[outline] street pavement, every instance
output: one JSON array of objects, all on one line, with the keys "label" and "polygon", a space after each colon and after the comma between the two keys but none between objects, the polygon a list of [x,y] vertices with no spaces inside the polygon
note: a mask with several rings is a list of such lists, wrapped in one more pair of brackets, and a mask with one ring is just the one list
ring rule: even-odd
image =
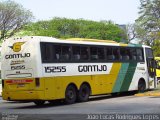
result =
[{"label": "street pavement", "polygon": [[[115,96],[115,97],[107,95],[95,97],[91,97],[89,101],[88,102],[72,104],[70,105],[65,105],[64,103],[60,103],[50,104],[48,102],[43,106],[37,106],[32,102],[20,102],[8,101],[2,100],[2,97],[0,97],[0,120],[1,120],[2,117],[4,120],[14,119],[15,120],[27,120],[79,120],[101,119],[106,120],[110,120],[114,119],[121,120],[128,120],[127,118],[127,117],[131,117],[129,120],[160,120],[160,96],[148,96],[148,93],[143,96],[135,96],[134,94],[130,94],[128,95],[123,95]],[[159,90],[155,92],[160,92]],[[126,116],[129,115],[131,116]]]},{"label": "street pavement", "polygon": [[137,97],[133,95],[129,96],[123,96],[117,97],[105,96],[97,98],[91,98],[89,102],[79,103],[68,105],[63,104],[65,103],[56,103],[52,105],[48,103],[47,103],[43,106],[37,106],[32,102],[10,102],[2,100],[1,99],[0,106],[0,113],[3,112],[7,112],[25,114],[88,114],[93,113],[97,114],[102,113],[108,113],[115,114],[113,113],[130,114],[150,114],[148,113],[160,114],[160,97],[145,96],[143,97]]},{"label": "street pavement", "polygon": [[[132,95],[128,95],[130,96],[119,96],[115,97],[109,96],[104,96],[92,98],[87,102],[82,103],[78,103],[69,105],[65,105],[64,103],[57,103],[50,105],[52,104],[47,103],[43,106],[37,106],[33,104],[35,103],[29,102],[17,102],[1,100],[3,99],[0,96],[0,113],[4,113],[1,115],[14,115],[14,117],[18,117],[19,119],[17,120],[26,120],[30,119],[39,120],[76,120],[74,119],[79,120],[94,119],[94,117],[101,117],[101,115],[104,115],[104,117],[108,117],[108,113],[112,115],[109,117],[115,117],[116,115],[125,114],[137,114],[141,119],[142,115],[146,115],[150,114],[152,116],[150,117],[155,117],[153,120],[159,120],[160,116],[156,116],[160,113],[160,97],[147,96],[139,97]],[[147,120],[151,120],[153,119],[145,119]]]}]

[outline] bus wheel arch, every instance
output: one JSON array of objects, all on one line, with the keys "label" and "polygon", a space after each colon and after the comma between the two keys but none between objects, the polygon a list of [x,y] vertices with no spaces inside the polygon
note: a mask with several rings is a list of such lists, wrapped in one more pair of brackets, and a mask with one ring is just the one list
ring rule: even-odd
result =
[{"label": "bus wheel arch", "polygon": [[76,85],[74,83],[70,83],[66,88],[65,93],[65,103],[67,104],[71,104],[75,103],[75,102],[77,98],[77,92],[78,94],[77,90],[78,92]]},{"label": "bus wheel arch", "polygon": [[91,88],[89,84],[90,83],[84,82],[83,82],[80,87],[78,93],[78,101],[80,102],[84,102],[88,101],[89,97],[91,93]]},{"label": "bus wheel arch", "polygon": [[138,82],[138,92],[142,92],[141,93],[145,91],[146,89],[146,82],[144,78],[140,78]]}]

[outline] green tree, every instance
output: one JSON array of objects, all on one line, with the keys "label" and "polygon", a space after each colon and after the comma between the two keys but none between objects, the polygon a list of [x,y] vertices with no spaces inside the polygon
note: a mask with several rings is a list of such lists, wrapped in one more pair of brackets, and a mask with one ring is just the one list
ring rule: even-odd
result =
[{"label": "green tree", "polygon": [[159,56],[160,58],[160,49],[159,51],[160,47],[159,49],[160,45],[160,40],[155,40],[154,42],[154,46],[152,46],[152,48],[154,52],[154,56]]},{"label": "green tree", "polygon": [[16,3],[16,2],[9,0],[5,1],[0,2],[0,40],[5,38],[10,37],[16,33],[18,31],[25,25],[30,22],[33,18],[33,17],[32,13],[28,10],[27,10],[21,6],[22,5]]},{"label": "green tree", "polygon": [[22,32],[24,33],[28,33],[25,31],[30,31],[28,32],[33,34],[32,35],[50,36],[60,38],[68,38],[75,37],[84,38],[103,39],[108,39],[112,40],[119,41],[125,37],[121,35],[124,31],[118,27],[118,26],[113,23],[109,21],[104,21],[99,22],[86,20],[80,19],[75,19],[77,20],[72,19],[62,18],[58,18],[56,17],[51,20],[45,21],[39,21],[35,23],[33,23],[29,25],[22,30],[26,32]]},{"label": "green tree", "polygon": [[160,39],[160,34],[159,36],[160,28],[160,0],[140,0],[141,4],[140,10],[139,13],[140,16],[139,17],[136,21],[136,22],[140,27],[138,32],[137,32],[139,37],[142,41],[143,42],[147,44],[148,45],[154,45],[154,40]]}]

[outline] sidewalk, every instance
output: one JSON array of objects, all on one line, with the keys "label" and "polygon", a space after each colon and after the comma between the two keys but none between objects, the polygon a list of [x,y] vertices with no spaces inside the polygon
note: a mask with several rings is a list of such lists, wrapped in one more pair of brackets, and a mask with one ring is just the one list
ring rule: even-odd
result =
[{"label": "sidewalk", "polygon": [[155,90],[151,91],[149,91],[142,93],[135,94],[135,96],[141,97],[144,96],[151,96],[160,97],[160,83]]}]

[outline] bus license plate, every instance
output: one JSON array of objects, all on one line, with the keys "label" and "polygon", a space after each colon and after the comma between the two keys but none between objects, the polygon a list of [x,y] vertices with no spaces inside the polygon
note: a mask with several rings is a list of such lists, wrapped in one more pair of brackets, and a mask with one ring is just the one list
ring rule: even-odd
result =
[{"label": "bus license plate", "polygon": [[18,84],[17,88],[18,87],[24,87],[26,85],[24,84]]}]

